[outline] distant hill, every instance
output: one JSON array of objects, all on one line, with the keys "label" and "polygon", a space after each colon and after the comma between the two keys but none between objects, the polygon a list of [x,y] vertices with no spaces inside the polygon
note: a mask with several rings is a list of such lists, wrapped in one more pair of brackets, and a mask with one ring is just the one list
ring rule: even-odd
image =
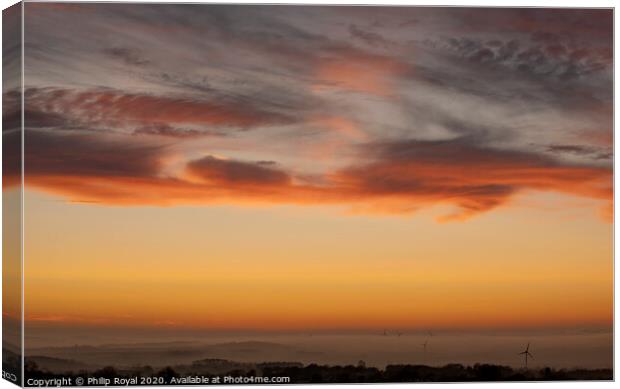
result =
[{"label": "distant hill", "polygon": [[350,383],[373,382],[457,382],[480,381],[613,380],[613,371],[609,369],[566,369],[538,368],[523,369],[488,363],[430,365],[414,364],[390,364],[377,367],[360,360],[357,366],[334,363],[317,364],[311,362],[328,360],[333,356],[329,353],[306,349],[307,345],[299,344],[289,345],[272,342],[245,341],[209,344],[196,342],[181,342],[107,345],[99,346],[50,347],[28,350],[26,361],[28,373],[41,377],[52,377],[66,373],[112,377],[153,376],[159,374],[170,377],[241,375],[270,377],[274,376],[291,377],[291,383]]},{"label": "distant hill", "polygon": [[84,370],[85,371],[93,370],[99,367],[95,365],[90,365],[76,361],[77,360],[57,358],[44,356],[30,356],[26,358],[28,361],[33,362],[40,368],[54,373],[75,372]]},{"label": "distant hill", "polygon": [[269,342],[247,341],[243,342],[231,342],[208,344],[192,342],[181,342],[154,344],[128,344],[95,346],[84,346],[48,347],[29,350],[29,354],[67,360],[78,361],[93,368],[99,368],[110,365],[126,367],[139,365],[162,366],[186,365],[198,360],[217,359],[232,360],[245,363],[289,361],[304,360],[322,355],[321,353],[311,352],[298,347]]}]

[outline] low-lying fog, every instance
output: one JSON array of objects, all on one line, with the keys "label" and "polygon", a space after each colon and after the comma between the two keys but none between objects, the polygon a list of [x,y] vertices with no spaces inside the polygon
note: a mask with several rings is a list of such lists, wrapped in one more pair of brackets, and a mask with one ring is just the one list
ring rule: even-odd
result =
[{"label": "low-lying fog", "polygon": [[[399,336],[395,333],[381,334],[323,334],[319,333],[223,335],[208,334],[202,335],[147,335],[133,337],[126,335],[116,335],[112,332],[97,336],[87,332],[73,331],[71,335],[63,336],[59,333],[52,337],[31,331],[26,339],[26,357],[44,356],[71,360],[91,366],[111,365],[120,366],[150,365],[156,366],[186,364],[204,358],[218,358],[241,362],[283,361],[325,364],[357,364],[361,359],[369,366],[383,367],[389,364],[424,364],[429,365],[490,363],[521,367],[524,361],[519,354],[530,343],[530,351],[534,358],[528,361],[529,367],[548,366],[555,368],[612,368],[613,336],[610,332],[539,334],[493,334],[451,333],[405,333]],[[426,351],[423,345],[426,341]]]}]

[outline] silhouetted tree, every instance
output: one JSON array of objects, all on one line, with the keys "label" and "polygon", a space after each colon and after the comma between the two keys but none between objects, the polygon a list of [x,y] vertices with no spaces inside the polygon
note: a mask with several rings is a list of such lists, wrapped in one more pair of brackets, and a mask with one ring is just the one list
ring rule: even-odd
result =
[{"label": "silhouetted tree", "polygon": [[171,378],[175,377],[176,378],[180,377],[178,373],[173,369],[169,366],[168,366],[161,370],[157,373],[157,377],[162,377],[167,381],[165,382],[169,382]]},{"label": "silhouetted tree", "polygon": [[117,371],[114,367],[110,366],[107,366],[103,368],[94,372],[93,375],[97,377],[102,377],[108,379],[112,379],[119,376],[119,375]]}]

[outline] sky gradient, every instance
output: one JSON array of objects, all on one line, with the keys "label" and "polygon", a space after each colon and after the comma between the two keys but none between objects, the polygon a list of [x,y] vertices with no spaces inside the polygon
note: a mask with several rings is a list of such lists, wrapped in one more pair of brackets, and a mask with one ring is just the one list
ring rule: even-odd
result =
[{"label": "sky gradient", "polygon": [[[460,327],[464,328],[610,327],[612,319],[612,10],[74,4],[25,4],[25,43],[26,321],[107,326],[166,326],[189,328],[303,329]],[[17,178],[9,172],[4,183],[14,184]],[[4,95],[18,104],[20,93]]]}]

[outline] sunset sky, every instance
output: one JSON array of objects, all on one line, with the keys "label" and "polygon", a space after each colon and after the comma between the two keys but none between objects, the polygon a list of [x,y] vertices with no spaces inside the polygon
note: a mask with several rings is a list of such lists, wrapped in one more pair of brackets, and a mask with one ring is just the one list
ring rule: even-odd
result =
[{"label": "sunset sky", "polygon": [[[351,7],[58,4],[25,3],[25,319],[30,324],[268,330],[420,328],[610,328],[612,320],[612,10]],[[20,97],[16,90],[4,96],[17,105]],[[8,172],[4,183],[15,184],[18,177]]]}]

